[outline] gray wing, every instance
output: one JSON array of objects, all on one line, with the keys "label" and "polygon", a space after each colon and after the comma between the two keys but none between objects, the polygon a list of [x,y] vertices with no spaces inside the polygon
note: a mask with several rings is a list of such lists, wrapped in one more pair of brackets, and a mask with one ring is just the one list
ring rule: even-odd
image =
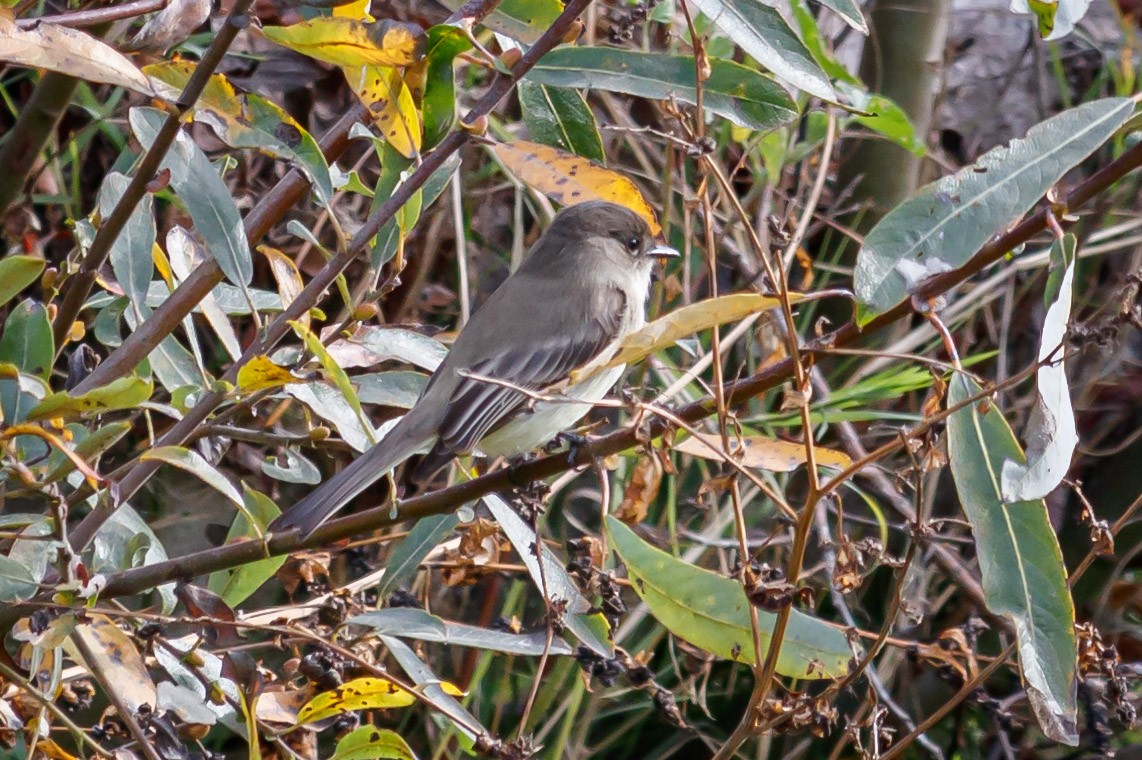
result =
[{"label": "gray wing", "polygon": [[[484,377],[500,379],[526,390],[539,391],[566,378],[571,372],[594,358],[619,336],[627,304],[623,293],[615,288],[598,300],[603,307],[594,318],[578,324],[562,324],[557,334],[545,336],[531,335],[529,340],[502,346],[494,353],[457,368],[459,372],[467,371]],[[462,375],[457,381],[440,427],[438,441],[419,470],[428,474],[438,462],[442,465],[459,453],[468,452],[475,448],[480,440],[506,420],[529,400],[527,395],[511,388]]]}]

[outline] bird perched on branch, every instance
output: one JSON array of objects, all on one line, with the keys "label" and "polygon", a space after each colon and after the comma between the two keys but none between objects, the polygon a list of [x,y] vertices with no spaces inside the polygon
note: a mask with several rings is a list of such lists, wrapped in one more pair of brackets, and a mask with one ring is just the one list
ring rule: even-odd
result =
[{"label": "bird perched on branch", "polygon": [[477,452],[489,457],[521,454],[546,443],[576,423],[609,391],[625,369],[620,365],[563,388],[559,398],[535,401],[532,395],[567,381],[573,370],[615,350],[620,339],[645,323],[645,306],[655,260],[679,255],[674,249],[657,245],[646,221],[630,209],[610,202],[590,201],[563,209],[529,251],[519,268],[478,309],[456,339],[449,354],[433,374],[415,405],[380,442],[283,514],[269,526],[274,533],[297,529],[306,537],[371,484],[418,451],[429,448],[416,473],[429,477],[458,455]]}]

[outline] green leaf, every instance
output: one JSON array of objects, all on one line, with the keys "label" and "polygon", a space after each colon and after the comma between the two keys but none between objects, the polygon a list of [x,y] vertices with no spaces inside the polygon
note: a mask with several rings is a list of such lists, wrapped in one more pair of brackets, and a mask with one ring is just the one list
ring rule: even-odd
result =
[{"label": "green leaf", "polygon": [[[602,47],[568,47],[555,50],[543,57],[527,75],[527,80],[553,86],[599,88],[657,100],[673,98],[693,105],[696,101],[696,71],[693,57],[655,53],[645,53]],[[739,125],[760,130],[767,130],[790,123],[797,117],[797,107],[785,90],[768,76],[728,60],[710,59],[710,76],[703,86],[703,104],[706,109]]]},{"label": "green leaf", "polygon": [[821,4],[836,13],[844,22],[855,30],[865,35],[869,33],[868,25],[858,4],[852,0],[821,0]]},{"label": "green leaf", "polygon": [[[145,193],[132,212],[119,235],[112,244],[109,257],[115,277],[125,294],[136,307],[143,308],[154,271],[154,261],[153,248],[156,237],[152,195]],[[100,190],[98,200],[99,214],[105,219],[110,215],[126,189],[131,180],[116,171],[107,175]]]},{"label": "green leaf", "polygon": [[289,321],[290,325],[298,336],[303,340],[306,347],[318,360],[324,369],[329,375],[345,400],[359,418],[361,425],[371,443],[376,443],[373,433],[373,429],[363,409],[354,387],[345,371],[329,353],[320,338],[299,321]]},{"label": "green leaf", "polygon": [[19,255],[12,255],[0,260],[0,306],[4,305],[18,294],[25,288],[35,282],[45,267],[45,260],[36,257]]},{"label": "green leaf", "polygon": [[292,384],[283,388],[286,393],[301,402],[314,413],[326,421],[330,422],[347,444],[359,452],[367,451],[379,437],[377,432],[368,421],[356,412],[338,389],[325,383],[312,382],[301,384]]},{"label": "green leaf", "polygon": [[914,128],[903,109],[890,99],[878,94],[872,94],[860,87],[844,82],[838,82],[837,90],[851,103],[854,108],[868,115],[853,115],[848,121],[854,122],[887,138],[901,147],[918,156],[924,155],[926,147],[923,141],[916,136]]},{"label": "green leaf", "polygon": [[533,141],[568,151],[593,160],[605,165],[606,159],[600,135],[592,113],[583,97],[574,89],[548,86],[524,80],[518,84],[517,91],[525,124]]},{"label": "green leaf", "polygon": [[488,734],[488,730],[451,695],[442,688],[441,681],[423,661],[419,659],[413,650],[399,638],[381,634],[380,639],[392,656],[416,686],[433,701],[433,708],[452,720],[456,729],[470,740],[475,738],[479,733]]},{"label": "green leaf", "polygon": [[454,62],[456,56],[472,48],[472,43],[460,28],[447,25],[439,25],[429,28],[425,68],[425,80],[421,108],[424,125],[423,150],[428,150],[440,142],[456,123],[456,100]]},{"label": "green leaf", "polygon": [[417,760],[415,755],[401,736],[392,730],[366,725],[352,731],[339,740],[330,760]]},{"label": "green leaf", "polygon": [[358,396],[363,403],[407,409],[412,407],[423,391],[428,379],[427,375],[413,371],[387,371],[354,376],[353,382],[357,389]]},{"label": "green leaf", "polygon": [[[532,44],[553,24],[563,10],[564,4],[559,0],[502,0],[489,15],[482,20],[481,24],[491,30],[527,44]],[[464,0],[441,0],[443,5],[454,11],[458,10],[464,4]]]},{"label": "green leaf", "polygon": [[[565,566],[545,544],[537,539],[533,530],[506,501],[496,495],[487,495],[482,499],[526,566],[533,582],[550,601],[565,604],[566,615],[564,619],[567,629],[585,645],[597,653],[609,658],[613,656],[613,644],[609,641],[604,625],[602,633],[594,621],[599,615],[593,612],[593,606],[584,596],[566,570]],[[536,555],[536,545],[541,546],[542,570]]]},{"label": "green leaf", "polygon": [[[1006,503],[1001,495],[1000,472],[1005,460],[1024,463],[1024,455],[1000,410],[987,400],[973,403],[951,414],[948,420],[948,455],[957,493],[974,535],[987,609],[1010,620],[1015,627],[1021,668],[1033,709],[1044,733],[1054,740],[1077,745],[1076,718],[1076,642],[1073,630],[1075,615],[1060,547],[1050,524],[1045,503],[1041,500]],[[953,406],[980,393],[980,387],[963,372],[957,372],[949,384],[947,404]]]},{"label": "green leaf", "polygon": [[[75,453],[85,461],[91,461],[112,447],[132,429],[134,423],[127,421],[119,421],[102,425],[87,435],[84,425],[74,424],[68,426],[77,440],[74,449]],[[41,481],[47,483],[59,480],[74,470],[75,466],[70,458],[57,453],[53,455],[53,466]]]},{"label": "green leaf", "polygon": [[193,475],[222,494],[242,511],[246,508],[242,497],[227,477],[195,451],[180,446],[159,446],[147,450],[139,457],[143,460],[161,462],[181,469]]},{"label": "green leaf", "polygon": [[[229,607],[237,607],[272,577],[288,558],[285,554],[267,558],[242,565],[232,570],[212,573],[208,581],[208,589],[219,596]],[[226,544],[245,538],[260,538],[265,535],[268,524],[281,513],[280,508],[267,496],[244,485],[245,511],[237,514],[226,537]]]},{"label": "green leaf", "polygon": [[[50,377],[54,354],[54,342],[46,308],[37,301],[25,300],[11,310],[3,324],[3,334],[0,338],[0,362],[12,363],[22,372],[38,377],[46,382]],[[19,421],[6,414],[5,421],[11,423]]]},{"label": "green leaf", "polygon": [[1014,501],[1044,498],[1058,487],[1070,468],[1071,459],[1079,440],[1063,358],[1066,351],[1066,332],[1071,309],[1077,240],[1073,234],[1066,234],[1052,246],[1051,260],[1059,263],[1052,275],[1061,274],[1061,282],[1048,282],[1047,292],[1054,291],[1053,302],[1049,304],[1041,334],[1036,379],[1038,402],[1024,437],[1028,444],[1027,465],[1009,460],[1002,464],[1001,491],[1006,501]]},{"label": "green leaf", "polygon": [[[25,300],[10,310],[3,324],[3,332],[0,336],[0,362],[12,365],[25,379],[29,376],[45,384],[50,376],[54,355],[54,340],[46,308],[36,301]],[[21,376],[0,378],[0,421],[7,424],[24,422],[28,413],[39,401],[43,394],[32,384],[21,382]],[[49,448],[45,441],[33,436],[18,436],[15,440],[16,449],[25,461],[49,455]],[[30,392],[30,388],[41,395]]]},{"label": "green leaf", "polygon": [[9,603],[23,601],[32,597],[38,590],[38,583],[27,566],[0,554],[0,602]]},{"label": "green leaf", "polygon": [[574,651],[568,643],[560,639],[553,639],[548,650],[546,633],[541,632],[525,635],[492,630],[445,620],[420,609],[410,608],[391,608],[359,614],[349,619],[347,624],[367,626],[379,633],[405,638],[442,643],[449,645],[478,648],[525,656],[540,656],[545,650],[557,655],[571,655]]},{"label": "green leaf", "polygon": [[351,366],[349,353],[360,354],[353,366],[371,366],[386,361],[397,361],[413,365],[434,372],[447,354],[447,349],[435,339],[411,330],[400,328],[369,326],[360,329],[350,338],[332,344],[329,349],[342,366]]},{"label": "green leaf", "polygon": [[27,419],[31,421],[57,417],[72,418],[87,414],[98,414],[121,409],[132,409],[149,400],[154,389],[153,383],[138,377],[118,378],[107,385],[77,396],[65,391],[51,394],[45,398],[29,412]]},{"label": "green leaf", "polygon": [[[227,279],[244,289],[251,281],[253,270],[252,256],[240,215],[226,185],[208,158],[188,134],[180,130],[171,149],[163,159],[161,167],[170,171],[170,184],[189,212],[196,229]],[[130,110],[129,119],[132,129],[144,148],[150,148],[167,115],[155,109],[137,107]]]},{"label": "green leaf", "polygon": [[827,77],[809,52],[778,11],[756,0],[690,0],[723,32],[760,64],[799,90],[831,102],[836,100],[836,95]]},{"label": "green leaf", "polygon": [[[409,230],[418,219],[421,211],[431,206],[440,196],[448,185],[454,172],[459,168],[461,161],[459,155],[452,155],[425,181],[424,186],[416,192],[398,215],[385,224],[378,233],[372,250],[371,261],[374,266],[378,267],[389,261],[395,255],[400,238],[402,227]],[[375,208],[390,196],[392,191],[383,191],[379,180],[373,207]],[[417,207],[419,204],[419,209],[414,216],[403,210]],[[401,181],[398,175],[397,184]]]},{"label": "green leaf", "polygon": [[[675,635],[700,648],[727,659],[754,664],[755,658],[748,599],[739,581],[691,565],[645,543],[627,526],[612,516],[607,516],[607,530],[614,548],[627,567],[632,587],[657,619]],[[844,676],[854,655],[841,628],[828,625],[795,609],[791,615],[775,668],[782,675],[804,679],[840,678]],[[769,645],[776,614],[757,610],[763,650]]]},{"label": "green leaf", "polygon": [[[96,534],[93,539],[87,563],[90,570],[95,573],[110,574],[119,571],[166,561],[170,559],[162,544],[151,528],[129,504],[123,503],[118,506]],[[175,607],[174,582],[157,587],[165,615]],[[93,503],[94,497],[87,503]]]},{"label": "green leaf", "polygon": [[414,577],[423,559],[455,528],[460,518],[453,512],[445,514],[428,516],[419,520],[408,534],[396,545],[388,559],[385,570],[377,589],[378,598],[384,599],[393,591],[404,585]]},{"label": "green leaf", "polygon": [[271,455],[262,461],[261,468],[264,473],[272,478],[286,482],[314,485],[321,482],[322,474],[318,467],[307,458],[292,449],[287,448],[280,451],[286,461],[285,465],[278,464],[277,457]]},{"label": "green leaf", "polygon": [[857,320],[862,325],[906,299],[925,278],[964,265],[986,242],[1028,211],[1064,174],[1107,141],[1134,110],[1134,101],[1128,98],[1108,98],[1084,104],[1034,126],[1024,138],[988,152],[974,164],[919,190],[916,195],[889,212],[867,235],[859,252],[854,277],[854,289],[862,306]]}]

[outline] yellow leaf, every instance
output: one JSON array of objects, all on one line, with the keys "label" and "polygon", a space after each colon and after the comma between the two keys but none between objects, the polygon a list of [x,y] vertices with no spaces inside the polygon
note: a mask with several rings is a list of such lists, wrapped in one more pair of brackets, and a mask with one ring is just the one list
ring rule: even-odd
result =
[{"label": "yellow leaf", "polygon": [[[780,440],[760,435],[756,435],[739,438],[731,435],[729,439],[730,453],[742,466],[778,472],[790,472],[806,462],[806,446],[802,443]],[[690,436],[673,447],[677,451],[702,458],[719,460],[723,458],[716,452],[723,451],[721,435],[703,433]],[[851,465],[851,459],[845,453],[823,447],[815,446],[815,457],[818,465],[839,469],[843,469]]]},{"label": "yellow leaf", "polygon": [[372,22],[375,18],[368,13],[371,4],[371,0],[354,0],[351,2],[337,6],[332,9],[332,16],[356,19]]},{"label": "yellow leaf", "polygon": [[[416,701],[413,694],[387,679],[372,677],[365,677],[352,680],[335,689],[317,695],[299,711],[297,721],[299,725],[318,721],[348,712],[359,710],[385,709],[409,706]],[[443,682],[439,684],[446,694],[461,697],[462,693],[454,684]]]},{"label": "yellow leaf", "polygon": [[77,396],[65,391],[49,394],[29,411],[26,420],[33,421],[56,417],[72,418],[87,414],[101,413],[122,409],[133,409],[149,399],[154,389],[152,382],[133,376],[117,379],[106,385]]},{"label": "yellow leaf", "polygon": [[[682,338],[727,322],[738,320],[757,312],[777,306],[781,303],[778,298],[749,293],[741,293],[722,296],[686,306],[654,321],[625,337],[614,355],[608,358],[604,355],[570,374],[570,383],[580,382],[618,364],[633,364],[654,352],[671,346]],[[794,304],[804,298],[801,293],[789,293],[789,301]]]},{"label": "yellow leaf", "polygon": [[338,17],[319,17],[286,27],[274,26],[261,29],[264,35],[275,42],[312,58],[339,66],[379,65],[384,66],[411,66],[424,56],[425,38],[423,30],[415,24],[384,19],[370,24],[356,19]]},{"label": "yellow leaf", "polygon": [[412,93],[397,69],[391,66],[368,66],[342,67],[350,87],[369,110],[383,139],[406,158],[413,158],[421,148],[421,123]]},{"label": "yellow leaf", "polygon": [[259,355],[253,358],[241,368],[238,374],[238,388],[244,392],[252,392],[277,387],[291,383],[301,382],[286,369],[277,365],[267,357]]},{"label": "yellow leaf", "polygon": [[[270,264],[284,311],[294,301],[304,288],[304,284],[298,269],[294,261],[280,250],[264,245],[259,245],[257,250],[266,257]],[[310,321],[309,314],[304,314],[297,320],[308,327]]]},{"label": "yellow leaf", "polygon": [[492,150],[501,162],[525,184],[543,193],[561,205],[573,205],[590,200],[606,200],[628,207],[644,218],[656,236],[661,230],[654,212],[631,180],[623,175],[603,167],[585,158],[544,145],[523,141],[492,145]]}]

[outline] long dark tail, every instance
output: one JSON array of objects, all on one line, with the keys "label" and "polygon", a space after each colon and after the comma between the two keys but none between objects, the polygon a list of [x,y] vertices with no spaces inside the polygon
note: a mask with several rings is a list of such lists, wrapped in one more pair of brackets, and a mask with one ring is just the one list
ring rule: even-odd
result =
[{"label": "long dark tail", "polygon": [[271,523],[269,530],[277,534],[298,528],[303,539],[334,515],[351,500],[427,443],[430,438],[414,428],[420,427],[410,420],[411,413],[399,423],[375,446],[360,456],[346,468],[295,504]]}]

